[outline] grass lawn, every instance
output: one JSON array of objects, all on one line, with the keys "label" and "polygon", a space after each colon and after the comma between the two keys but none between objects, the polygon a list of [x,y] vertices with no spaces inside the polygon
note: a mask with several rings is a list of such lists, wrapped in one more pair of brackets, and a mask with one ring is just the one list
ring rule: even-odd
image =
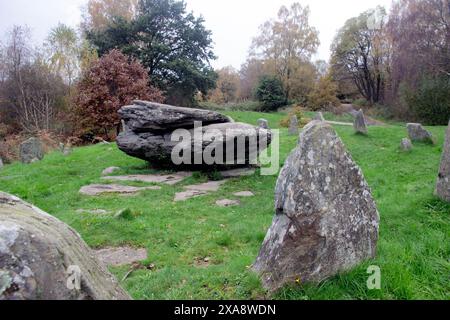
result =
[{"label": "grass lawn", "polygon": [[[273,205],[276,176],[255,176],[230,180],[216,193],[183,202],[173,203],[174,194],[184,185],[207,180],[201,175],[197,175],[176,186],[165,186],[159,191],[147,190],[134,197],[108,196],[94,197],[83,196],[78,193],[81,186],[93,183],[101,183],[101,171],[107,167],[118,166],[123,169],[116,174],[152,172],[145,162],[127,156],[114,145],[100,145],[78,148],[67,158],[56,152],[47,155],[43,161],[28,165],[17,163],[7,166],[0,171],[0,190],[16,195],[48,212],[74,227],[89,245],[95,248],[108,246],[129,245],[148,248],[149,257],[145,263],[155,265],[154,270],[136,270],[122,284],[135,299],[257,299],[264,298],[287,299],[450,299],[450,205],[436,199],[433,195],[443,143],[445,127],[429,127],[439,142],[436,146],[417,144],[411,153],[401,153],[398,148],[401,139],[407,135],[405,125],[390,125],[382,127],[369,127],[369,137],[354,135],[352,127],[336,126],[337,131],[355,160],[361,167],[372,190],[381,216],[380,236],[377,258],[362,265],[347,273],[339,275],[318,285],[303,286],[295,284],[269,297],[261,287],[258,277],[248,269],[255,259],[274,214]],[[236,111],[226,113],[236,120],[255,124],[258,118],[267,118],[274,128],[285,115],[280,113],[266,114]],[[234,199],[233,192],[252,190],[256,197],[242,199],[241,207],[217,208],[214,201],[225,198]],[[103,209],[115,212],[128,208],[135,217],[127,220],[114,219],[113,214],[101,216],[77,213],[77,209]],[[380,266],[382,274],[382,290],[369,291],[366,286],[368,265]],[[281,131],[281,164],[295,146],[298,137],[288,137],[286,128]],[[120,281],[128,268],[111,268]],[[209,264],[197,263],[209,257]],[[141,183],[127,183],[131,185],[146,185]]]}]

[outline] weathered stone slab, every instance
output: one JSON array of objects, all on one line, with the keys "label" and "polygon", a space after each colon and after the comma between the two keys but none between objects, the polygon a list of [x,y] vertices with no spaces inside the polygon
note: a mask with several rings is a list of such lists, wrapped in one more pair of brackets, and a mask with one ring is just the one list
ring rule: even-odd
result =
[{"label": "weathered stone slab", "polygon": [[298,135],[299,133],[299,124],[298,119],[296,115],[293,115],[290,120],[290,125],[288,130],[288,134],[291,135]]},{"label": "weathered stone slab", "polygon": [[436,144],[434,138],[431,133],[424,128],[421,124],[415,123],[408,123],[407,126],[409,137],[413,142],[423,142],[432,144]]},{"label": "weathered stone slab", "polygon": [[194,185],[185,186],[184,188],[187,190],[201,191],[210,192],[217,192],[221,186],[225,183],[226,183],[226,180],[223,180],[219,181],[210,181],[205,183]]},{"label": "weathered stone slab", "polygon": [[204,191],[192,190],[189,190],[185,191],[176,193],[174,200],[176,202],[184,201],[201,196],[208,194],[208,192]]},{"label": "weathered stone slab", "polygon": [[42,144],[40,140],[34,137],[32,137],[25,141],[20,145],[20,156],[22,163],[28,164],[31,163],[42,160],[44,158],[44,154]]},{"label": "weathered stone slab", "polygon": [[95,255],[104,265],[109,266],[119,266],[128,265],[132,264],[136,262],[140,262],[147,259],[147,250],[143,248],[121,247],[115,247],[113,248],[107,248],[95,250]]},{"label": "weathered stone slab", "polygon": [[86,213],[94,215],[104,215],[109,213],[108,211],[101,209],[78,209],[76,212],[80,214]]},{"label": "weathered stone slab", "polygon": [[233,194],[234,196],[239,197],[253,197],[255,196],[253,192],[249,191],[241,191],[243,192],[238,192]]},{"label": "weathered stone slab", "polygon": [[264,119],[258,119],[257,123],[259,128],[265,129],[269,130],[270,129],[268,120]]},{"label": "weathered stone slab", "polygon": [[403,138],[401,141],[400,145],[400,149],[403,151],[408,152],[412,150],[413,148],[413,146],[411,140],[407,138]]},{"label": "weathered stone slab", "polygon": [[441,199],[445,201],[450,202],[450,121],[446,132],[446,136],[443,151],[441,163],[437,182],[436,193]]},{"label": "weathered stone slab", "polygon": [[93,185],[85,186],[80,189],[80,193],[85,195],[92,196],[96,196],[109,193],[125,195],[133,195],[139,192],[146,190],[159,190],[162,188],[158,186],[142,187],[138,187],[119,185],[112,184],[108,185],[103,185],[95,184]]},{"label": "weathered stone slab", "polygon": [[145,132],[152,132],[161,131],[165,132],[181,128],[192,129],[195,121],[202,122],[204,126],[216,123],[226,123],[231,121],[227,116],[212,111],[190,108],[185,108],[138,100],[133,102],[133,105],[124,107],[119,110],[119,114],[125,122],[126,131],[132,131],[136,133]]},{"label": "weathered stone slab", "polygon": [[192,173],[188,172],[177,172],[177,173],[165,175],[154,174],[142,175],[136,175],[116,176],[112,176],[102,177],[103,180],[116,181],[131,181],[135,182],[156,183],[160,183],[170,185],[174,185],[180,182],[186,178],[192,176]]},{"label": "weathered stone slab", "polygon": [[363,112],[361,108],[356,114],[354,122],[354,129],[356,133],[366,135],[368,134],[368,132],[366,120]]},{"label": "weathered stone slab", "polygon": [[112,275],[96,258],[94,254],[81,238],[77,232],[62,222],[39,209],[13,196],[0,192],[0,300],[121,300],[130,299],[129,295],[122,289]]},{"label": "weathered stone slab", "polygon": [[319,282],[342,271],[350,269],[365,260],[375,257],[378,237],[379,215],[369,187],[366,182],[360,169],[355,163],[332,127],[325,122],[313,121],[306,126],[300,135],[298,146],[288,158],[278,179],[275,196],[276,215],[265,239],[258,257],[253,267],[261,276],[264,287],[270,290],[275,290],[286,284],[295,283]]}]

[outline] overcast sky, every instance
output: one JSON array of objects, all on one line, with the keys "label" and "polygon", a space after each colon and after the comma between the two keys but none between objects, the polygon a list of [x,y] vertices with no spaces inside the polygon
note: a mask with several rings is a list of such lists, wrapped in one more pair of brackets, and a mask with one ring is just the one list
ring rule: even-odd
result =
[{"label": "overcast sky", "polygon": [[[245,61],[252,38],[258,33],[258,27],[267,20],[276,16],[279,8],[283,5],[291,5],[295,0],[186,0],[188,9],[194,11],[194,15],[203,15],[207,28],[212,30],[215,47],[215,52],[218,58],[213,64],[216,68],[231,65],[237,68]],[[77,26],[82,18],[80,9],[88,0],[0,0],[0,38],[3,42],[5,32],[13,25],[28,25],[31,29],[35,43],[42,43],[51,28],[61,22],[73,26]],[[368,9],[381,5],[389,8],[392,0],[297,0],[303,5],[309,5],[311,9],[311,16],[310,23],[319,30],[321,45],[315,59],[321,59],[328,60],[330,53],[329,48],[337,30],[344,24],[346,20]]]}]

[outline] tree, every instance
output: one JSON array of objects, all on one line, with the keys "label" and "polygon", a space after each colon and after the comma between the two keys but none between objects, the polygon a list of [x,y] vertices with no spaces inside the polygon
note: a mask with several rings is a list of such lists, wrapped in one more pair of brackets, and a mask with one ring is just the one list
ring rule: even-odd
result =
[{"label": "tree", "polygon": [[89,0],[83,11],[83,19],[81,26],[84,31],[92,30],[101,31],[107,29],[114,20],[119,17],[124,19],[127,21],[131,21],[136,15],[138,0]]},{"label": "tree", "polygon": [[65,80],[69,87],[71,87],[80,70],[80,57],[81,53],[80,46],[81,48],[80,41],[76,32],[74,29],[63,24],[60,24],[51,30],[45,44],[47,48],[51,66],[56,74],[58,74],[61,78]]},{"label": "tree", "polygon": [[262,103],[263,110],[268,111],[273,111],[277,109],[285,104],[285,99],[282,82],[278,78],[271,76],[265,76],[261,78],[261,79],[255,93],[256,98]]},{"label": "tree", "polygon": [[159,90],[149,85],[149,78],[147,73],[143,66],[136,60],[131,60],[118,50],[112,50],[91,65],[90,69],[86,71],[77,86],[77,92],[74,103],[74,122],[78,127],[78,132],[81,136],[88,134],[102,134],[106,139],[110,139],[110,131],[116,129],[117,134],[120,129],[120,120],[117,112],[121,107],[131,103],[134,100],[139,99],[160,102],[163,100],[163,95]]},{"label": "tree", "polygon": [[218,77],[216,88],[208,94],[210,101],[217,103],[227,103],[232,102],[237,100],[239,94],[239,90],[240,82],[239,74],[233,67],[229,66],[221,69],[217,71]]},{"label": "tree", "polygon": [[331,75],[326,75],[321,77],[315,85],[313,90],[310,94],[308,99],[308,103],[309,107],[313,110],[328,110],[333,107],[339,105],[339,99],[336,98],[337,92],[337,86],[332,79]]},{"label": "tree", "polygon": [[390,14],[387,28],[392,42],[391,81],[391,102],[395,101],[402,85],[413,91],[420,87],[424,76],[450,78],[450,0],[399,0],[394,3]]},{"label": "tree", "polygon": [[28,132],[35,132],[41,130],[49,130],[53,128],[55,124],[55,119],[61,109],[62,103],[62,99],[65,89],[62,81],[58,76],[54,74],[41,56],[29,46],[31,36],[29,31],[26,27],[14,26],[9,35],[7,45],[3,48],[2,61],[2,78],[0,89],[0,106],[2,117],[8,119],[9,124],[13,124],[19,129]]},{"label": "tree", "polygon": [[205,28],[203,18],[197,18],[191,13],[186,13],[186,6],[183,1],[169,0],[140,0],[136,17],[130,22],[123,19],[118,19],[105,30],[99,32],[94,30],[87,33],[88,38],[96,47],[101,55],[113,48],[118,48],[124,53],[140,60],[146,69],[153,84],[166,93],[168,103],[187,105],[192,105],[194,101],[194,95],[199,91],[205,95],[211,89],[215,87],[216,75],[209,62],[215,57],[212,51],[212,45],[211,32]]},{"label": "tree", "polygon": [[269,71],[266,66],[263,60],[258,59],[254,58],[249,58],[241,67],[239,74],[240,74],[240,87],[239,98],[242,100],[248,100],[253,98],[255,90],[261,78],[265,75],[269,74]]},{"label": "tree", "polygon": [[303,7],[298,3],[294,3],[289,9],[283,5],[279,10],[277,20],[269,20],[260,27],[260,35],[253,40],[252,49],[252,55],[268,61],[272,66],[274,73],[283,81],[285,100],[287,102],[291,98],[295,80],[300,77],[297,73],[303,71],[302,67],[305,63],[309,63],[311,57],[316,51],[319,45],[318,32],[315,28],[309,25],[309,18],[310,12],[309,7]]},{"label": "tree", "polygon": [[383,8],[379,7],[377,9],[367,11],[358,16],[347,21],[336,37],[332,46],[332,67],[335,71],[335,75],[339,75],[351,80],[363,97],[372,104],[382,101],[387,78],[389,73],[389,61],[390,45],[385,36],[385,27],[386,13]]}]

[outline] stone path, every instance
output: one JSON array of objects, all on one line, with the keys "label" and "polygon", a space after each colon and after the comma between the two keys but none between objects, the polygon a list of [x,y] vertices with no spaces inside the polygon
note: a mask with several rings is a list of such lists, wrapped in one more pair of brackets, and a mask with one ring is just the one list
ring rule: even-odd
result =
[{"label": "stone path", "polygon": [[224,184],[227,180],[223,180],[219,181],[210,181],[205,183],[194,185],[185,186],[184,189],[187,191],[176,193],[174,200],[176,202],[181,201],[185,201],[191,198],[194,198],[199,196],[206,195],[211,192],[217,192],[220,188],[220,186]]},{"label": "stone path", "polygon": [[236,206],[240,204],[240,201],[238,200],[223,199],[221,200],[216,201],[216,205],[220,207],[225,207]]},{"label": "stone path", "polygon": [[251,176],[255,174],[256,170],[257,169],[251,168],[240,168],[236,169],[225,171],[220,172],[223,178],[231,178],[238,177]]},{"label": "stone path", "polygon": [[174,185],[180,182],[186,178],[192,176],[192,172],[177,172],[177,173],[166,175],[153,174],[143,175],[133,175],[115,176],[111,176],[103,177],[102,180],[115,181],[130,181],[134,182],[157,183],[161,183],[169,185]]},{"label": "stone path", "polygon": [[158,186],[144,187],[138,187],[119,185],[104,185],[95,184],[82,187],[79,192],[84,195],[93,196],[97,196],[103,194],[110,193],[114,193],[124,195],[133,195],[141,191],[148,190],[159,190],[162,188]]},{"label": "stone path", "polygon": [[109,248],[94,250],[95,255],[101,262],[107,266],[120,266],[133,264],[133,263],[142,261],[147,259],[147,250],[143,248],[138,249],[129,247],[116,247],[114,248]]},{"label": "stone path", "polygon": [[241,191],[243,192],[238,192],[233,194],[234,196],[239,197],[251,197],[255,196],[253,192],[249,191]]}]

